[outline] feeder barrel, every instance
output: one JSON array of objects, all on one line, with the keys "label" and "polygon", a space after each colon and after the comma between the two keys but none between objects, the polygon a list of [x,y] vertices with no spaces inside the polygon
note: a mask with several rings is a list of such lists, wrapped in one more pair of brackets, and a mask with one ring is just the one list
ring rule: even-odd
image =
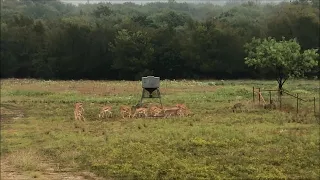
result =
[{"label": "feeder barrel", "polygon": [[142,87],[145,88],[159,88],[160,86],[160,77],[148,76],[146,77],[142,77]]}]

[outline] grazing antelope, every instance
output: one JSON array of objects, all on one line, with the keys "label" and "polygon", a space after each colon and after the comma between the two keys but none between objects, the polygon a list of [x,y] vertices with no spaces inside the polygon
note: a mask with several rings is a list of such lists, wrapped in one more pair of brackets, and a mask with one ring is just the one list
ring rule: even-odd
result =
[{"label": "grazing antelope", "polygon": [[176,107],[172,107],[170,108],[165,108],[164,111],[165,117],[171,117],[173,115],[178,115],[178,113],[180,109],[181,108]]},{"label": "grazing antelope", "polygon": [[189,111],[185,104],[176,104],[175,107],[179,108],[178,113],[177,111],[177,115],[182,116],[190,114],[189,113]]},{"label": "grazing antelope", "polygon": [[175,106],[181,109],[182,109],[186,110],[187,108],[185,104],[176,104]]},{"label": "grazing antelope", "polygon": [[264,105],[264,109],[276,109],[276,103],[275,105],[272,99],[270,102],[270,104],[266,104]]},{"label": "grazing antelope", "polygon": [[184,116],[187,114],[181,109],[180,108],[177,112],[177,114],[179,117]]},{"label": "grazing antelope", "polygon": [[141,108],[137,108],[136,107],[135,112],[132,117],[136,117],[137,114],[140,118],[140,115],[144,115],[144,117],[147,117],[148,115],[148,108],[140,107]]},{"label": "grazing antelope", "polygon": [[111,117],[112,115],[112,106],[103,106],[101,109],[100,113],[99,114],[99,118],[101,118],[105,116],[105,118],[106,116],[107,118],[106,113],[108,113],[108,117]]},{"label": "grazing antelope", "polygon": [[154,116],[155,113],[153,112],[158,108],[156,106],[152,106],[150,107],[149,108],[149,112],[148,110],[149,114],[149,115]]},{"label": "grazing antelope", "polygon": [[124,106],[120,106],[120,112],[123,119],[126,115],[130,118],[132,115],[132,108],[129,106],[128,106],[122,105]]},{"label": "grazing antelope", "polygon": [[79,120],[83,119],[81,120],[85,121],[85,119],[83,115],[84,111],[83,104],[81,103],[75,103],[74,115],[75,119],[75,120]]},{"label": "grazing antelope", "polygon": [[163,109],[157,106],[151,106],[149,109],[149,114],[152,116],[159,116],[163,111]]},{"label": "grazing antelope", "polygon": [[233,105],[235,106],[232,107],[232,111],[234,112],[237,110],[235,109],[240,109],[242,112],[242,107],[246,106],[245,105],[241,103],[237,103]]}]

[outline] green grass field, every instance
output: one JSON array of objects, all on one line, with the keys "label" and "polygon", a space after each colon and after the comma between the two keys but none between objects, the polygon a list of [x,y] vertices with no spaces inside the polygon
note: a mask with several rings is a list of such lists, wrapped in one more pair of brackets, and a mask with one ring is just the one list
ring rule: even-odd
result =
[{"label": "green grass field", "polygon": [[[13,167],[26,177],[45,179],[48,164],[54,164],[54,169],[57,174],[62,173],[64,168],[73,174],[82,171],[91,172],[104,179],[256,179],[260,178],[267,179],[281,178],[286,179],[316,179],[320,178],[319,122],[314,113],[312,98],[316,97],[316,109],[318,114],[319,101],[318,92],[319,81],[289,80],[284,88],[294,94],[299,93],[299,97],[307,100],[307,102],[299,102],[299,116],[295,112],[296,100],[289,96],[283,96],[283,110],[267,110],[258,105],[252,103],[252,86],[264,89],[277,89],[276,81],[255,81],[251,80],[225,81],[161,81],[162,102],[166,106],[173,106],[178,103],[185,103],[192,113],[190,117],[120,119],[118,107],[122,105],[133,105],[138,103],[141,95],[141,82],[117,81],[51,81],[6,79],[1,81],[1,159],[6,161],[6,166]],[[84,102],[86,122],[75,122],[73,115],[74,102]],[[115,118],[98,119],[99,111],[104,104],[113,106],[115,110]],[[246,104],[247,111],[233,113],[230,107],[239,102]],[[265,92],[264,96],[267,101],[269,94]],[[271,94],[273,99],[277,99],[275,94]],[[158,99],[147,100],[152,103]],[[3,180],[6,173],[1,173]]]}]

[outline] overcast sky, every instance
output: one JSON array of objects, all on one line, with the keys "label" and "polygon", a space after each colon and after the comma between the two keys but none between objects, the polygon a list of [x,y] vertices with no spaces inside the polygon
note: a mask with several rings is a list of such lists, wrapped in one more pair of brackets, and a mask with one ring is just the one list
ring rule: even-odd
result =
[{"label": "overcast sky", "polygon": [[[141,4],[153,2],[166,2],[169,0],[89,0],[90,4],[93,3],[105,2],[116,3],[132,2],[137,4]],[[210,2],[216,4],[226,4],[224,3],[228,0],[176,0],[176,2],[184,2],[195,3],[199,2],[202,3]],[[85,3],[88,1],[86,0],[62,0],[60,1],[72,3],[73,4]],[[291,1],[289,0],[260,0],[260,2],[265,3],[265,2],[269,2],[278,3],[284,1]]]}]

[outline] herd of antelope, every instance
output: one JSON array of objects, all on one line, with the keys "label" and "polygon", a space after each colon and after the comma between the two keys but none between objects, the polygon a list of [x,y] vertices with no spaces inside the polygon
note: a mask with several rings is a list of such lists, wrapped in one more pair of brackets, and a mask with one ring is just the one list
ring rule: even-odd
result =
[{"label": "herd of antelope", "polygon": [[[186,106],[185,104],[177,104],[173,107],[166,107],[162,108],[161,106],[157,105],[141,106],[143,107],[135,106],[131,106],[124,105],[120,106],[120,113],[122,118],[129,117],[127,118],[144,117],[165,117],[165,118],[173,116],[186,116],[190,114],[190,112]],[[83,103],[76,103],[75,106],[74,112],[74,116],[75,120],[80,120],[85,121],[84,114],[84,110]],[[101,108],[99,113],[98,116],[100,118],[108,117],[112,117],[114,113],[113,112],[113,107],[109,105],[106,105]]]}]

